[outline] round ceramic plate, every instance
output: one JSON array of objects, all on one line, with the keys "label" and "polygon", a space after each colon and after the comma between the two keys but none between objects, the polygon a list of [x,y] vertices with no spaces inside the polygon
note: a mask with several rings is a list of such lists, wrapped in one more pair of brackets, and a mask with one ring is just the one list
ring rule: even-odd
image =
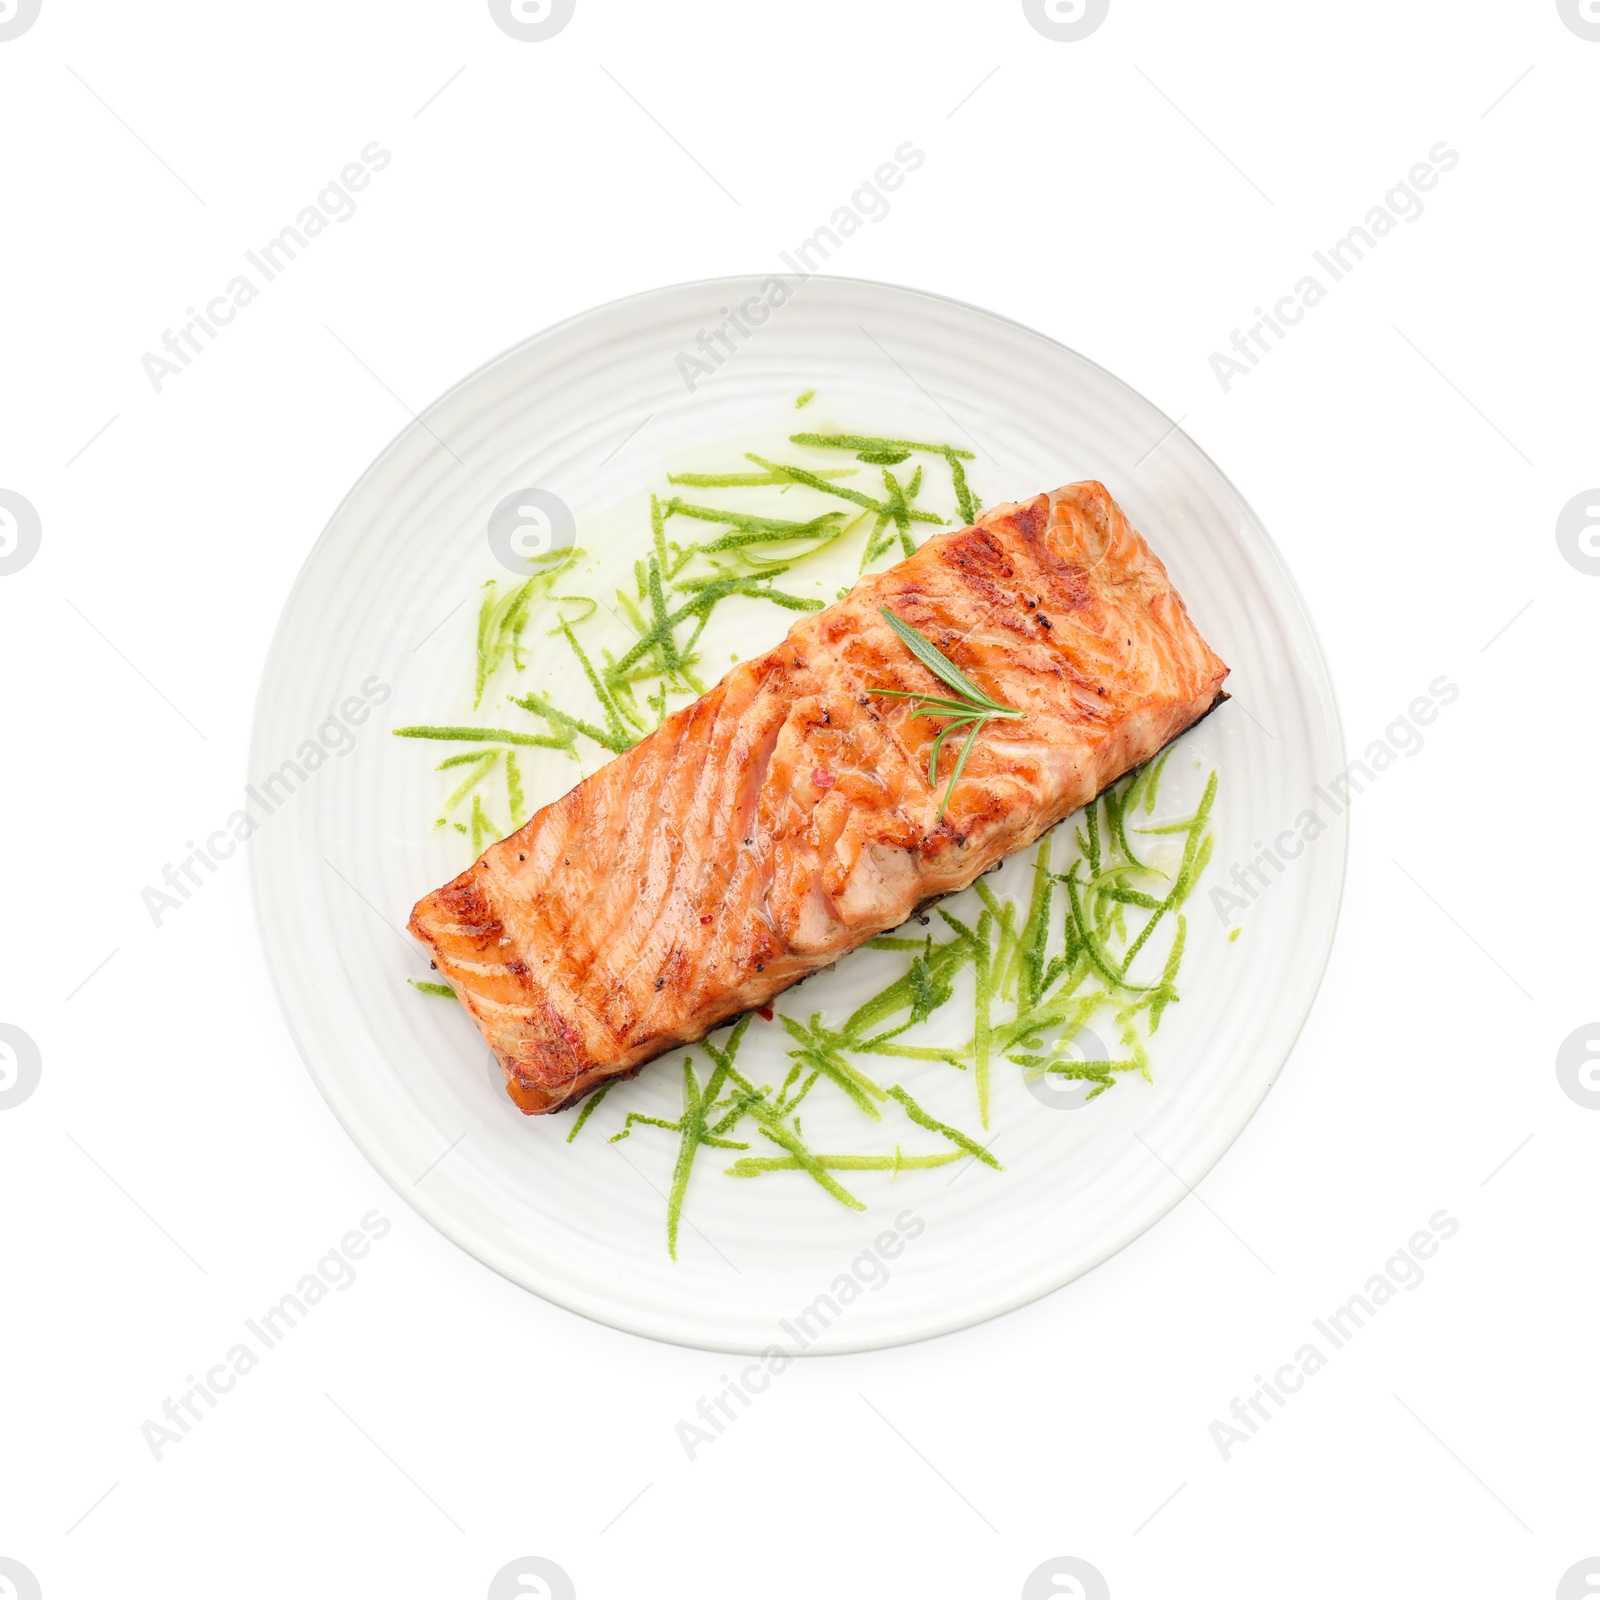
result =
[{"label": "round ceramic plate", "polygon": [[[1345,765],[1333,693],[1310,620],[1274,546],[1229,481],[1175,424],[1105,370],[1031,330],[937,296],[863,281],[723,279],[655,291],[592,310],[530,339],[461,382],[400,434],[339,506],[291,593],[262,677],[249,772],[264,809],[252,867],[265,955],[291,1030],[313,1078],[356,1143],[395,1189],[441,1231],[490,1267],[562,1306],[638,1334],[727,1351],[846,1351],[893,1345],[972,1324],[1052,1291],[1111,1255],[1178,1203],[1235,1139],[1282,1067],[1318,987],[1334,931],[1344,870],[1345,820],[1315,792]],[[508,1100],[484,1043],[460,1008],[410,987],[429,976],[426,954],[403,930],[413,901],[470,864],[472,840],[439,816],[452,746],[391,737],[396,725],[533,723],[505,697],[570,681],[572,657],[541,615],[526,629],[528,659],[472,708],[476,620],[486,578],[510,579],[489,528],[497,506],[540,489],[572,510],[587,563],[574,588],[609,595],[648,545],[647,495],[675,471],[745,467],[740,450],[774,450],[802,426],[946,442],[971,450],[971,484],[989,505],[1088,477],[1102,479],[1164,562],[1204,636],[1232,668],[1232,700],[1176,744],[1162,787],[1163,813],[1189,807],[1216,770],[1215,854],[1190,903],[1180,996],[1151,1043],[1151,1080],[1129,1074],[1096,1099],[1059,1108],[1029,1090],[1021,1068],[996,1064],[989,1129],[976,1125],[971,1077],[939,1063],[882,1062],[935,1117],[980,1134],[1004,1165],[843,1173],[865,1210],[839,1206],[802,1172],[726,1177],[734,1152],[703,1151],[693,1172],[675,1261],[665,1249],[665,1211],[678,1139],[647,1125],[612,1143],[630,1109],[673,1120],[683,1095],[680,1057],[666,1058],[611,1094],[574,1143],[572,1115],[526,1118]],[[903,1120],[879,1130],[817,1090],[805,1111],[806,1138],[822,1150],[938,1146]],[[807,985],[799,1015],[840,1016],[902,969],[906,956],[867,949]],[[757,653],[779,639],[793,616],[754,602],[717,614],[716,662]],[[752,1025],[739,1064],[755,1082],[782,1083],[790,1042],[775,1023]],[[581,775],[567,753],[527,750],[523,776],[529,805],[552,801]],[[971,1029],[971,980],[936,1020],[946,1043]],[[1024,855],[987,882],[1006,893],[1031,869]]]}]

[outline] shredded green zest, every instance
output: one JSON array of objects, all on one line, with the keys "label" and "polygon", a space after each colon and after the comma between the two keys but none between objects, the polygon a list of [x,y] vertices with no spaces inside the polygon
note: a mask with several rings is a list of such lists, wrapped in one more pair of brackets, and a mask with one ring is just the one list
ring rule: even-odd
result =
[{"label": "shredded green zest", "polygon": [[589,1119],[604,1100],[613,1085],[608,1083],[586,1099],[575,1119],[574,1124],[567,1136],[566,1142],[570,1144],[575,1140]]},{"label": "shredded green zest", "polygon": [[[741,472],[712,474],[698,473],[668,474],[668,482],[674,485],[690,487],[741,487],[786,486],[792,484],[793,480],[780,472],[762,471],[757,473]],[[856,476],[859,468],[838,468],[834,469],[816,469],[815,476],[825,479],[836,479]]]},{"label": "shredded green zest", "polygon": [[392,730],[397,737],[460,742],[487,742],[549,748],[564,748],[562,741],[524,731],[495,728],[479,728],[456,726],[406,726]]},{"label": "shredded green zest", "polygon": [[494,825],[483,808],[481,795],[473,794],[470,824],[473,854],[476,859],[488,845],[504,835]]},{"label": "shredded green zest", "polygon": [[868,1076],[852,1066],[835,1045],[834,1036],[821,1027],[821,1013],[814,1013],[807,1027],[787,1015],[779,1019],[785,1029],[802,1048],[788,1052],[792,1059],[834,1082],[863,1112],[874,1120],[881,1120],[881,1114],[875,1102],[885,1099],[886,1092]]},{"label": "shredded green zest", "polygon": [[[1153,794],[1158,777],[1148,768],[1123,780],[1057,832],[1079,847],[1064,871],[1055,870],[1056,833],[1040,839],[1024,899],[1000,898],[983,878],[970,890],[978,915],[971,920],[942,905],[936,911],[949,937],[879,936],[869,946],[906,959],[900,974],[838,1022],[818,1010],[803,1018],[781,1013],[775,1020],[788,1038],[790,1066],[781,1085],[756,1084],[735,1063],[755,1014],[746,1012],[726,1035],[702,1042],[711,1070],[703,1076],[689,1055],[681,1062],[682,1109],[676,1120],[631,1110],[609,1138],[615,1143],[647,1128],[677,1136],[677,1150],[667,1191],[667,1246],[675,1260],[698,1153],[707,1148],[741,1153],[724,1172],[741,1180],[798,1173],[849,1210],[866,1206],[835,1174],[884,1173],[891,1178],[971,1159],[1000,1172],[1002,1165],[982,1140],[927,1110],[921,1097],[949,1069],[970,1073],[978,1126],[989,1126],[992,1068],[1004,1059],[1027,1079],[1045,1075],[1087,1083],[1092,1101],[1126,1077],[1152,1078],[1147,1044],[1173,1003],[1189,929],[1182,908],[1211,853],[1210,816],[1219,787],[1213,772],[1193,814],[1145,830],[1172,841],[1147,860],[1134,860],[1118,821]],[[871,1126],[882,1124],[885,1107],[898,1106],[913,1127],[936,1137],[945,1148],[818,1151],[802,1130],[801,1108],[821,1086]],[[918,1028],[948,1042],[946,1012],[961,991],[958,979],[972,969],[971,1035],[953,1044],[910,1042]],[[881,1083],[862,1063],[869,1058],[922,1063],[917,1096],[906,1082]],[[1091,1024],[1117,1040],[1123,1054],[1086,1056],[1077,1042]],[[571,1142],[600,1106],[605,1090],[587,1101],[567,1139]],[[743,1125],[774,1149],[771,1154],[752,1154]],[[1165,953],[1136,967],[1140,954],[1160,937]],[[442,985],[417,984],[425,992],[451,992]]]},{"label": "shredded green zest", "polygon": [[[477,615],[472,704],[484,704],[495,685],[527,672],[531,619],[545,616],[544,634],[563,639],[582,673],[593,709],[547,687],[521,684],[504,701],[529,715],[530,726],[415,725],[395,730],[402,737],[499,747],[502,758],[470,763],[438,819],[476,843],[496,838],[502,814],[515,830],[530,812],[524,769],[510,747],[553,750],[581,763],[585,744],[613,756],[629,749],[687,700],[707,692],[699,643],[714,613],[728,600],[755,600],[792,613],[820,610],[824,601],[785,588],[778,580],[841,542],[859,538],[861,572],[887,557],[915,552],[917,525],[947,526],[952,518],[923,505],[924,467],[918,464],[904,480],[891,469],[919,454],[945,463],[957,520],[972,522],[979,510],[962,466],[973,452],[949,443],[840,432],[795,434],[791,443],[820,451],[851,451],[863,465],[814,466],[746,455],[751,470],[669,473],[672,489],[721,490],[775,489],[795,499],[797,515],[782,518],[675,492],[651,497],[649,541],[634,564],[633,584],[603,603],[590,595],[558,592],[589,558],[581,547],[532,558],[530,576],[512,583],[486,582]],[[946,803],[982,724],[955,716],[933,740],[932,767],[949,733],[969,731],[945,793]],[[875,468],[883,483],[881,497],[841,482]],[[619,623],[632,634],[606,645],[600,632]],[[700,529],[704,537],[680,536],[679,529]],[[814,397],[810,390],[796,400],[797,409]],[[931,702],[920,714],[943,715]]]},{"label": "shredded green zest", "polygon": [[[577,629],[586,618],[560,617],[557,627],[578,660],[601,716],[589,718],[537,691],[512,696],[512,702],[546,722],[541,741],[577,757],[576,740],[585,739],[616,755],[629,748],[667,716],[675,699],[703,694],[708,686],[700,674],[699,641],[716,607],[735,597],[764,601],[786,611],[820,610],[823,602],[782,589],[776,580],[872,521],[863,543],[862,569],[885,554],[897,538],[904,554],[914,552],[913,525],[946,521],[917,503],[923,485],[920,467],[905,484],[884,471],[885,495],[881,500],[838,482],[859,468],[809,468],[749,455],[756,472],[671,474],[668,481],[678,487],[735,489],[760,486],[816,490],[825,500],[812,514],[783,519],[675,495],[651,498],[649,550],[635,563],[633,591],[618,590],[613,615],[623,618],[635,636],[618,654],[603,651],[599,660],[583,647]],[[959,510],[964,514],[970,502],[957,446],[919,446],[949,463]],[[674,538],[678,524],[707,524],[714,532],[702,539]],[[830,498],[860,508],[856,518],[826,505]],[[895,441],[869,441],[876,448],[889,449]]]},{"label": "shredded green zest", "polygon": [[[842,1017],[823,1010],[773,1017],[787,1064],[775,1085],[747,1078],[736,1062],[755,1013],[707,1039],[681,1061],[681,1109],[675,1118],[627,1108],[607,1135],[613,1144],[647,1131],[675,1136],[677,1150],[665,1185],[667,1250],[675,1260],[697,1164],[703,1149],[738,1153],[725,1172],[743,1180],[790,1173],[852,1211],[866,1206],[836,1175],[915,1173],[969,1160],[1003,1171],[985,1140],[925,1108],[930,1105],[984,1130],[1014,1068],[1024,1081],[1042,1076],[1088,1083],[1091,1101],[1129,1077],[1151,1080],[1149,1042],[1174,1004],[1190,929],[1183,908],[1212,857],[1216,773],[1187,818],[1158,803],[1168,756],[1165,752],[1039,841],[1021,898],[1000,897],[985,878],[920,924],[867,941],[899,970],[882,988]],[[919,527],[974,523],[983,510],[965,475],[974,453],[955,444],[841,432],[792,434],[795,447],[852,454],[857,464],[828,468],[749,454],[735,471],[669,474],[667,491],[653,496],[629,581],[606,601],[557,591],[587,558],[580,549],[540,557],[527,579],[484,585],[471,678],[475,708],[493,692],[528,721],[486,712],[484,725],[448,723],[396,727],[395,736],[458,745],[436,765],[448,777],[438,826],[452,825],[476,854],[527,819],[547,782],[526,752],[547,749],[572,760],[623,754],[708,686],[700,642],[718,606],[752,600],[780,612],[816,612],[823,603],[778,581],[841,543],[862,571],[915,551]],[[908,721],[935,720],[927,764],[930,789],[940,788],[940,753],[953,734],[966,734],[946,777],[934,827],[941,824],[982,728],[1026,713],[991,696],[924,634],[885,607],[883,620],[942,688],[872,688],[873,695],[910,701]],[[577,694],[527,670],[534,620],[570,659]],[[875,1149],[837,1148],[839,1115],[874,1136]],[[572,1143],[606,1102],[611,1084],[587,1098],[566,1137]],[[891,1135],[898,1114],[934,1148],[903,1148]],[[929,474],[948,485],[947,516],[923,504]],[[749,489],[777,491],[789,516],[765,514],[775,498],[748,500]],[[420,993],[454,999],[449,984],[409,980]],[[826,1125],[830,1148],[814,1145],[806,1130]]]},{"label": "shredded green zest", "polygon": [[[698,1140],[697,1127],[722,1140],[748,1119],[777,1152],[742,1155],[724,1170],[738,1179],[798,1172],[853,1210],[862,1205],[832,1174],[914,1172],[972,1158],[998,1171],[1002,1165],[982,1140],[928,1111],[906,1082],[883,1085],[863,1065],[868,1057],[925,1063],[929,1088],[950,1068],[970,1074],[978,1126],[989,1125],[993,1067],[1007,1061],[1027,1079],[1044,1075],[1086,1082],[1092,1101],[1127,1076],[1152,1077],[1147,1042],[1173,1003],[1189,927],[1181,909],[1210,851],[1209,817],[1217,790],[1214,774],[1193,814],[1158,827],[1183,846],[1146,861],[1133,860],[1118,822],[1154,781],[1150,767],[1123,780],[1057,833],[1078,843],[1078,853],[1063,872],[1054,869],[1057,834],[1040,839],[1024,899],[1001,899],[982,878],[973,887],[975,920],[942,906],[936,912],[951,938],[881,936],[869,946],[907,959],[900,975],[838,1022],[821,1012],[775,1018],[790,1042],[790,1068],[780,1087],[753,1084],[733,1070],[703,1087],[685,1067],[685,1110],[677,1123],[632,1113],[617,1136],[652,1125]],[[919,1151],[816,1151],[802,1133],[799,1108],[820,1085],[873,1128],[889,1105],[898,1105],[911,1123],[951,1148]],[[955,1045],[907,1042],[914,1029],[948,1040],[950,1024],[939,1020],[960,991],[957,978],[972,971],[971,1034]],[[1122,1053],[1086,1055],[1078,1041],[1092,1025],[1116,1041]],[[686,1157],[681,1143],[670,1214],[681,1210]],[[1139,954],[1160,937],[1165,955],[1135,967]],[[714,1063],[724,1055],[708,1044]]]},{"label": "shredded green zest", "polygon": [[949,449],[945,453],[951,475],[953,488],[956,495],[959,513],[963,522],[969,526],[975,523],[982,508],[981,502],[970,489],[958,452]]},{"label": "shredded green zest", "polygon": [[[922,1170],[946,1165],[968,1158],[962,1150],[907,1155],[897,1146],[892,1156],[867,1154],[825,1154],[814,1157],[817,1163],[827,1171],[884,1171],[894,1174],[909,1170]],[[724,1170],[729,1174],[738,1177],[754,1177],[773,1172],[803,1170],[799,1161],[793,1157],[742,1157]]]},{"label": "shredded green zest", "polygon": [[[893,516],[897,510],[891,500],[879,501],[857,490],[832,483],[820,473],[797,466],[777,463],[753,453],[747,453],[747,458],[773,473],[779,474],[793,482],[810,486],[830,495],[847,500],[856,505],[880,515]],[[906,520],[941,524],[945,520],[929,511],[907,506],[900,509]]]},{"label": "shredded green zest", "polygon": [[996,1170],[1002,1170],[1000,1164],[988,1150],[958,1130],[934,1118],[924,1111],[901,1086],[896,1085],[888,1092],[904,1107],[909,1118],[918,1125],[943,1136],[964,1153],[975,1157]]},{"label": "shredded green zest", "polygon": [[973,452],[945,444],[848,434],[799,433],[790,436],[791,443],[823,448],[882,455],[897,455],[901,460],[915,451],[956,459],[973,460]]},{"label": "shredded green zest", "polygon": [[531,559],[541,569],[502,595],[495,579],[487,581],[478,619],[474,706],[480,705],[486,685],[510,657],[517,671],[523,670],[521,642],[534,601],[549,598],[588,606],[591,616],[596,602],[580,596],[553,596],[554,582],[573,569],[586,553],[578,548],[563,551],[552,551]]},{"label": "shredded green zest", "polygon": [[511,828],[514,832],[526,818],[520,766],[514,751],[508,749],[505,753],[506,778]]}]

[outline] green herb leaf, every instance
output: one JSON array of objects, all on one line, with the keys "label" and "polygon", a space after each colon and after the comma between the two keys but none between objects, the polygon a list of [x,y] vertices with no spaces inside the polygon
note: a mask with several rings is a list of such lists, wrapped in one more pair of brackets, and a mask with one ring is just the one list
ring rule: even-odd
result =
[{"label": "green herb leaf", "polygon": [[940,679],[977,706],[988,710],[997,715],[1020,718],[1024,713],[991,697],[969,678],[925,636],[884,606],[879,612],[891,628],[917,659]]}]

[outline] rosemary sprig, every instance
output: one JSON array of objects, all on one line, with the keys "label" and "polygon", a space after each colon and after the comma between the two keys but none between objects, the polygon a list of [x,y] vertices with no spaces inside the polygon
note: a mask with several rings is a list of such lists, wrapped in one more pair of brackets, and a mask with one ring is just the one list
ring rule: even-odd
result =
[{"label": "rosemary sprig", "polygon": [[990,697],[923,635],[885,607],[880,607],[880,614],[917,660],[962,697],[958,700],[918,692],[881,688],[868,689],[870,694],[919,701],[919,705],[910,715],[950,718],[932,742],[929,757],[929,788],[937,787],[939,754],[946,737],[966,727],[971,730],[956,762],[934,822],[936,827],[942,822],[955,787],[981,729],[993,720],[1022,718],[1026,713]]}]

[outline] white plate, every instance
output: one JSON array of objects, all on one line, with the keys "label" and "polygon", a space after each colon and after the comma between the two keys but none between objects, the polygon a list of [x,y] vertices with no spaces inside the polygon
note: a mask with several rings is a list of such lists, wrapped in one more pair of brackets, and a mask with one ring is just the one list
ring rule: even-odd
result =
[{"label": "white plate", "polygon": [[[291,593],[262,679],[250,758],[255,786],[312,743],[330,753],[262,823],[252,867],[265,954],[293,1035],[317,1084],[362,1151],[408,1203],[478,1259],[554,1302],[622,1329],[738,1353],[800,1348],[795,1315],[838,1288],[802,1326],[816,1351],[871,1349],[957,1329],[1035,1299],[1106,1259],[1184,1198],[1239,1133],[1285,1061],[1319,984],[1333,935],[1344,871],[1345,821],[1313,794],[1345,765],[1334,697],[1317,641],[1290,576],[1250,509],[1210,460],[1153,406],[1094,364],[1023,326],[938,296],[865,282],[812,277],[690,392],[679,356],[771,280],[727,279],[663,289],[595,309],[532,338],[464,380],[399,435],[338,508]],[[1104,481],[1165,562],[1205,637],[1231,665],[1233,701],[1187,736],[1168,769],[1177,777],[1220,771],[1216,857],[1192,904],[1181,995],[1156,1039],[1154,1084],[1131,1079],[1071,1114],[1043,1107],[1006,1063],[997,1063],[992,1139],[1006,1171],[964,1165],[902,1174],[849,1174],[868,1212],[842,1209],[800,1174],[728,1179],[711,1151],[694,1173],[677,1262],[664,1249],[664,1200],[677,1140],[646,1129],[615,1146],[606,1140],[630,1107],[676,1117],[682,1079],[673,1056],[614,1094],[571,1146],[572,1117],[524,1118],[495,1085],[486,1048],[459,1009],[406,987],[429,971],[422,949],[401,932],[413,900],[468,864],[461,836],[429,827],[442,799],[433,763],[450,748],[389,737],[399,723],[502,720],[467,708],[476,597],[485,578],[503,574],[486,544],[487,515],[513,489],[554,490],[577,514],[580,540],[623,551],[618,514],[672,470],[726,460],[747,442],[828,426],[964,443],[976,451],[971,480],[988,504],[1092,476]],[[1237,943],[1206,895],[1314,805],[1326,830],[1250,905]],[[865,951],[806,988],[805,1011],[848,1004],[880,983],[888,955]],[[947,1067],[904,1076],[934,1114],[972,1128],[970,1092]],[[776,642],[791,616],[752,605],[741,620],[744,655]],[[752,1028],[743,1067],[781,1081],[783,1041]],[[570,762],[539,767],[531,799],[548,801],[577,777]],[[325,720],[354,697],[348,735]],[[819,399],[797,416],[794,396],[814,387]]]}]

